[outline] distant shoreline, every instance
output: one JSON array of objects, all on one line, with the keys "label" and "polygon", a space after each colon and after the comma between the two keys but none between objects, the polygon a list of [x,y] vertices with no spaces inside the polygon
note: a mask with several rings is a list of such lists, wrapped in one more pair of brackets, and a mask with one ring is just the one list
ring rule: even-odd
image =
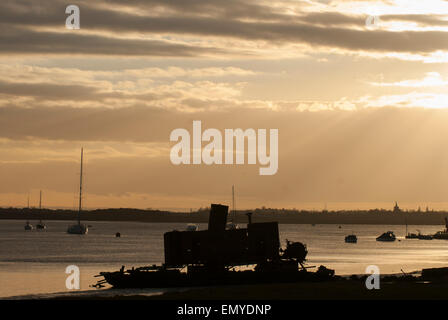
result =
[{"label": "distant shoreline", "polygon": [[[444,228],[444,217],[448,217],[448,212],[444,211],[416,212],[394,212],[389,210],[347,211],[304,211],[269,209],[256,209],[254,210],[237,211],[235,221],[237,223],[247,223],[246,212],[253,212],[253,222],[260,222],[277,221],[281,224],[365,224],[388,225],[438,225]],[[81,220],[86,221],[124,221],[135,222],[208,223],[209,210],[203,210],[189,213],[154,210],[147,210],[127,208],[86,210],[81,213]],[[77,219],[78,211],[61,209],[11,208],[0,208],[0,220],[60,220],[64,221]]]}]

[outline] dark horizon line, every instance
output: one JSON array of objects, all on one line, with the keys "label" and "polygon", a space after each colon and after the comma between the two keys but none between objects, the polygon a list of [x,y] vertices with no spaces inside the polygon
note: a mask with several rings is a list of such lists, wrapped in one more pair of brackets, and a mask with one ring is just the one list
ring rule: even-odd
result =
[{"label": "dark horizon line", "polygon": [[[235,213],[259,212],[268,213],[280,213],[284,212],[291,213],[299,212],[314,213],[353,213],[360,212],[358,213],[380,212],[401,213],[448,213],[448,209],[437,210],[433,209],[417,210],[419,209],[399,209],[398,211],[394,211],[394,209],[374,208],[368,209],[313,209],[279,208],[272,208],[263,206],[263,207],[248,209],[236,209]],[[86,212],[105,211],[120,211],[127,210],[137,212],[160,212],[169,213],[188,214],[206,212],[210,211],[210,207],[205,207],[194,210],[187,210],[183,209],[175,210],[178,208],[148,208],[118,207],[92,207],[81,210]],[[56,212],[58,211],[77,212],[78,209],[71,207],[47,207],[40,209],[39,207],[9,206],[0,206],[0,210],[15,210],[38,211],[52,211]],[[229,204],[229,215],[232,211],[231,207]]]}]

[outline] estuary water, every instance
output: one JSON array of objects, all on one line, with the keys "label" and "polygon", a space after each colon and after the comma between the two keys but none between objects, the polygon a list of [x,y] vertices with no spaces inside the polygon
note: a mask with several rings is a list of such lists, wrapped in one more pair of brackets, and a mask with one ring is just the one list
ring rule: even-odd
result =
[{"label": "estuary water", "polygon": [[[88,236],[70,235],[65,232],[70,221],[45,221],[48,227],[47,231],[24,231],[24,220],[0,220],[0,298],[13,297],[25,298],[48,297],[62,295],[127,295],[141,294],[147,295],[158,294],[165,290],[125,290],[96,289],[88,287],[96,282],[95,275],[102,271],[116,271],[124,264],[127,268],[162,263],[164,258],[163,241],[163,234],[168,231],[185,229],[186,225],[182,223],[99,222],[93,221],[85,222],[90,225]],[[308,246],[307,266],[316,266],[322,265],[335,270],[337,275],[364,274],[368,265],[377,265],[383,274],[410,272],[429,267],[439,267],[448,266],[448,240],[426,240],[404,239],[406,226],[368,225],[303,225],[285,224],[280,226],[281,246],[285,246],[285,240],[300,241]],[[81,276],[80,290],[67,290],[65,283],[68,276],[65,272],[68,265],[75,265],[79,267]],[[444,226],[426,226],[408,226],[410,232],[420,231],[425,234],[432,234],[444,228]],[[393,231],[398,239],[394,242],[378,242],[374,239],[384,231]],[[344,237],[352,232],[358,236],[358,244],[349,244],[344,242]],[[207,224],[199,224],[199,230],[207,229]],[[120,238],[115,237],[116,232],[122,233]],[[34,225],[38,221],[29,221]]]}]

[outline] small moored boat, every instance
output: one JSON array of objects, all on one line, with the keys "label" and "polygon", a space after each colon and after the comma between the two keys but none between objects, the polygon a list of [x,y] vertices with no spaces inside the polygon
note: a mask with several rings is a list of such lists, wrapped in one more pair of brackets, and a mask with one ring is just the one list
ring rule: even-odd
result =
[{"label": "small moored boat", "polygon": [[351,235],[347,235],[345,238],[345,242],[348,243],[357,243],[357,236],[353,234]]},{"label": "small moored boat", "polygon": [[419,232],[418,237],[418,239],[421,240],[432,240],[433,238],[433,236],[432,235],[428,235],[420,234]]},{"label": "small moored boat", "polygon": [[40,220],[40,222],[36,225],[36,229],[39,230],[45,230],[47,229],[47,225]]},{"label": "small moored boat", "polygon": [[[36,230],[45,230],[47,229],[47,225],[40,219],[39,223],[36,226]],[[40,191],[39,209],[39,213],[41,216],[42,208],[42,191]]]},{"label": "small moored boat", "polygon": [[418,239],[419,237],[419,235],[414,233],[407,233],[405,237],[407,239]]},{"label": "small moored boat", "polygon": [[186,228],[186,231],[197,231],[199,229],[198,226],[199,225],[193,224],[188,224]]},{"label": "small moored boat", "polygon": [[24,227],[25,230],[30,231],[28,230],[33,230],[33,225],[28,222],[30,221],[27,221]]},{"label": "small moored boat", "polygon": [[384,233],[375,239],[377,240],[375,241],[379,241],[392,242],[396,240],[396,237],[392,231],[388,231]]},{"label": "small moored boat", "polygon": [[434,239],[439,239],[448,240],[448,219],[446,216],[445,219],[445,229],[441,231],[439,231],[435,234],[433,236]]}]

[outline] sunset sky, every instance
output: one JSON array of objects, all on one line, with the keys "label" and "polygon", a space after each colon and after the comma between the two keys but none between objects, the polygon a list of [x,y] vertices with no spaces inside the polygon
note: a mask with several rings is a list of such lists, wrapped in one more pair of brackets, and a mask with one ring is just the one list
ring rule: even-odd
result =
[{"label": "sunset sky", "polygon": [[[212,203],[231,204],[231,187],[235,184],[237,208],[270,207],[329,209],[350,208],[392,207],[395,200],[407,208],[448,208],[448,1],[419,0],[387,1],[138,0],[61,1],[57,0],[1,0],[0,9],[0,206],[26,206],[29,193],[31,205],[38,206],[39,190],[43,190],[43,204],[47,207],[74,207],[77,197],[80,149],[85,148],[85,207],[121,207],[185,209],[204,207]],[[203,128],[279,129],[279,169],[274,176],[259,176],[259,165],[173,165],[170,161],[170,131],[183,127],[191,132],[193,120],[201,120]],[[80,30],[65,29],[65,7],[70,4],[80,6]],[[365,24],[368,16],[379,16],[375,25]]]}]

